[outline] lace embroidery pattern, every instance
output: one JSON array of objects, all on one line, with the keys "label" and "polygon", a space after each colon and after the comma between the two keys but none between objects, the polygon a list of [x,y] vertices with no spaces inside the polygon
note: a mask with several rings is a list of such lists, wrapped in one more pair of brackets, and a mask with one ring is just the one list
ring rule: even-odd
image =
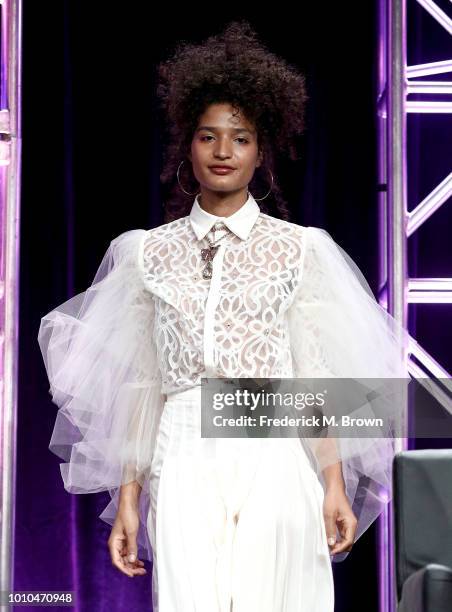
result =
[{"label": "lace embroidery pattern", "polygon": [[[288,327],[286,314],[298,285],[303,253],[303,227],[260,213],[247,239],[243,240],[233,234],[226,239],[217,307],[213,315],[214,362],[217,376],[232,377],[291,377],[292,366]],[[205,305],[211,286],[211,279],[203,279],[200,249],[207,244],[205,240],[197,241],[187,216],[147,231],[142,250],[142,260],[145,286],[152,294],[155,304],[155,314],[153,331],[162,377],[162,386],[165,393],[198,383],[204,370],[204,351]]]}]

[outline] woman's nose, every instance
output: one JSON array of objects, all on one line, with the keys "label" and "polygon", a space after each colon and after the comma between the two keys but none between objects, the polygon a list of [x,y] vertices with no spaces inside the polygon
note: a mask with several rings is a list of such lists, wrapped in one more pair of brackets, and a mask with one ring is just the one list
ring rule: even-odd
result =
[{"label": "woman's nose", "polygon": [[215,156],[223,158],[230,157],[232,151],[230,143],[224,140],[219,139],[215,148]]}]

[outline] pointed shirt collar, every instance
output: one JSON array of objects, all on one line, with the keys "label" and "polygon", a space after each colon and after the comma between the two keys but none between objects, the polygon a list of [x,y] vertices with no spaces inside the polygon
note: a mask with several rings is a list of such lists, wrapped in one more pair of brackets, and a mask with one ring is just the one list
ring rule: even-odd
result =
[{"label": "pointed shirt collar", "polygon": [[259,215],[260,211],[259,205],[248,191],[248,199],[240,208],[231,215],[226,217],[216,216],[208,212],[202,208],[199,203],[199,193],[196,197],[192,206],[189,216],[192,227],[198,240],[202,239],[212,228],[215,222],[220,221],[224,223],[232,232],[242,239],[246,239]]}]

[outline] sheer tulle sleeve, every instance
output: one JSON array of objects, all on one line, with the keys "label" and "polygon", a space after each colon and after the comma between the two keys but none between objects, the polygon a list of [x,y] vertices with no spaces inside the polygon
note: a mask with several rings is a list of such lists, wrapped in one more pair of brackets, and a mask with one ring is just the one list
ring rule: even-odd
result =
[{"label": "sheer tulle sleeve", "polygon": [[[288,317],[295,378],[329,378],[378,379],[375,384],[377,389],[381,380],[390,378],[405,379],[399,387],[403,388],[410,380],[406,364],[409,334],[376,300],[364,276],[351,258],[332,238],[327,231],[316,227],[308,227],[304,229],[302,269],[294,300],[289,308]],[[347,495],[358,521],[355,542],[377,517],[392,495],[392,464],[395,452],[395,437],[331,437],[327,434],[326,438],[303,438],[302,442],[309,454],[323,487],[325,483],[322,472],[325,467],[340,462]],[[341,553],[333,557],[334,561],[342,561],[349,553]],[[395,402],[389,406],[395,413],[401,409]]]},{"label": "sheer tulle sleeve", "polygon": [[112,525],[116,515],[121,485],[136,480],[142,487],[139,505],[141,522],[138,537],[139,553],[147,559],[152,559],[152,552],[146,529],[146,520],[149,507],[149,475],[159,422],[164,403],[155,345],[152,334],[154,319],[154,304],[151,293],[143,286],[142,251],[146,230],[137,229],[124,232],[111,242],[90,287],[54,309],[41,319],[38,338],[49,381],[52,401],[59,406],[49,449],[66,461],[60,467],[65,489],[71,493],[91,493],[109,491],[112,500],[99,517]]}]

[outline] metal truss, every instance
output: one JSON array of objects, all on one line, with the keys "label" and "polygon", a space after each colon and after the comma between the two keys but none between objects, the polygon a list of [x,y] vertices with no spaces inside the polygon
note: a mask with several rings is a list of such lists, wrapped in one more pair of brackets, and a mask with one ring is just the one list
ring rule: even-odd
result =
[{"label": "metal truss", "polygon": [[14,523],[15,475],[18,370],[18,323],[19,301],[19,251],[21,123],[20,117],[21,97],[21,0],[0,0],[0,60],[1,64],[0,81],[0,354],[0,543],[0,591],[3,595],[12,590],[12,569],[14,565],[14,548],[13,543]]},{"label": "metal truss", "polygon": [[[452,303],[452,278],[410,278],[407,269],[408,238],[421,227],[432,214],[448,202],[452,193],[452,172],[445,176],[412,211],[408,211],[407,200],[407,113],[434,113],[446,115],[452,113],[452,100],[440,101],[429,99],[431,95],[452,96],[452,80],[427,80],[432,75],[452,73],[452,58],[411,66],[407,66],[407,31],[406,2],[418,3],[438,25],[452,36],[452,18],[432,0],[379,0],[378,115],[379,174],[380,195],[379,206],[380,282],[379,301],[408,329],[408,304],[427,304]],[[394,539],[393,512],[391,503],[379,519],[379,608],[381,612],[397,612],[397,601],[393,545]],[[411,336],[407,359],[408,372],[421,384],[428,379],[428,389],[448,412],[452,414],[452,402],[440,379],[450,379],[450,373]],[[405,450],[408,445],[408,438],[397,439],[398,450]],[[404,422],[406,434],[409,415],[407,404]],[[426,99],[414,100],[410,98],[413,94]]]}]

